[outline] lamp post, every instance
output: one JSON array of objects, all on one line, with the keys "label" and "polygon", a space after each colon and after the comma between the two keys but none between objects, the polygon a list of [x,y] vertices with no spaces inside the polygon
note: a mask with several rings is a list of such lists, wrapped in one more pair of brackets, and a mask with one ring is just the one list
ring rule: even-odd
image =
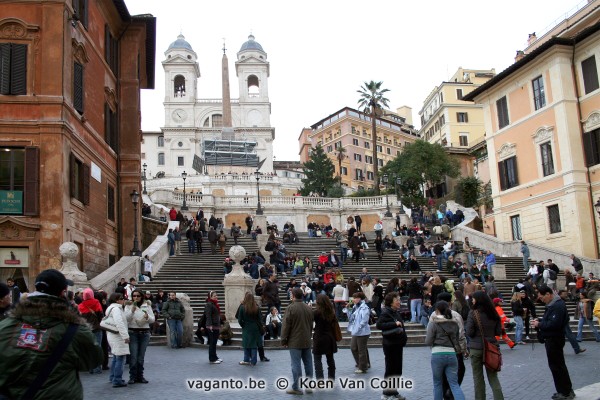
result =
[{"label": "lamp post", "polygon": [[137,219],[137,206],[139,202],[139,193],[134,189],[130,195],[134,210],[134,225],[133,223],[134,229],[133,248],[131,251],[131,256],[141,256],[141,252],[139,248],[138,238]]},{"label": "lamp post", "polygon": [[386,217],[392,217],[392,214],[390,210],[388,192],[387,193],[388,183],[388,175],[386,174],[385,173],[382,177],[382,182],[386,189],[386,204],[387,210],[385,214],[383,215]]},{"label": "lamp post", "polygon": [[260,196],[260,188],[259,184],[260,178],[261,173],[257,170],[255,171],[255,175],[257,183],[257,199],[258,203],[257,206],[256,215],[263,215],[263,211],[261,207]]},{"label": "lamp post", "polygon": [[183,211],[187,211],[188,209],[186,202],[186,182],[187,174],[184,170],[183,173],[181,175],[183,179],[183,203],[181,209]]},{"label": "lamp post", "polygon": [[145,162],[142,167],[143,167],[143,184],[144,182],[143,190],[142,194],[147,194],[146,185],[147,176],[146,175],[147,164]]},{"label": "lamp post", "polygon": [[401,178],[398,177],[396,180],[396,183],[398,191],[400,202],[400,209],[399,213],[401,214],[405,214],[401,199],[401,195],[402,193],[400,188],[401,182]]}]

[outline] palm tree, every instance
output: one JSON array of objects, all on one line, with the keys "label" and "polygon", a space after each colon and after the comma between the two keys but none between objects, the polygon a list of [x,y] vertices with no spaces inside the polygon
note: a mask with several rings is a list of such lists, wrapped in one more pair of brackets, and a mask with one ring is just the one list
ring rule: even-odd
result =
[{"label": "palm tree", "polygon": [[369,81],[371,82],[364,82],[363,86],[361,86],[361,90],[356,90],[360,94],[360,98],[358,102],[359,106],[366,114],[370,114],[372,125],[372,142],[373,152],[374,174],[375,183],[374,188],[375,195],[380,195],[379,184],[377,148],[377,143],[376,120],[377,115],[382,115],[383,107],[388,107],[388,99],[384,97],[384,94],[390,90],[386,89],[381,88],[383,82]]},{"label": "palm tree", "polygon": [[346,148],[342,147],[340,146],[337,150],[336,158],[338,162],[339,170],[339,174],[338,174],[340,182],[340,184],[342,179],[341,174],[342,162],[345,157],[346,157],[345,152],[346,154]]}]

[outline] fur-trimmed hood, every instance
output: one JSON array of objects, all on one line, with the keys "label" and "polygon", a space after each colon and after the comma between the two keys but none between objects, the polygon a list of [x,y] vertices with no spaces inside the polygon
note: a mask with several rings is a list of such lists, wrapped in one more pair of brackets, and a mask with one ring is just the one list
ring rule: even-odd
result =
[{"label": "fur-trimmed hood", "polygon": [[80,325],[86,324],[86,321],[73,309],[69,305],[64,299],[49,295],[30,296],[26,300],[19,302],[13,310],[9,312],[9,317],[25,322],[39,329],[46,329],[62,323],[72,323]]}]

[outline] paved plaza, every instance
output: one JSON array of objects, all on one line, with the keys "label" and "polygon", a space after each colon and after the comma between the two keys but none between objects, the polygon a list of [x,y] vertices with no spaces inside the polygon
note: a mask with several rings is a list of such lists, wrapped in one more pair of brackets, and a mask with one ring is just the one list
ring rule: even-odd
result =
[{"label": "paved plaza", "polygon": [[[150,384],[136,384],[123,388],[113,388],[108,381],[108,370],[99,375],[81,374],[86,399],[99,398],[125,399],[137,398],[144,399],[177,399],[198,398],[231,399],[241,396],[246,399],[295,398],[276,386],[285,387],[291,379],[290,358],[287,350],[267,350],[267,356],[271,361],[258,363],[256,367],[238,365],[242,358],[242,351],[218,347],[218,354],[225,362],[215,365],[208,364],[208,348],[190,348],[175,350],[162,346],[150,346],[147,352],[145,364],[145,375]],[[550,399],[555,390],[547,363],[543,344],[535,343],[521,346],[511,351],[503,344],[504,366],[500,376],[505,399]],[[350,349],[341,349],[335,357],[337,367],[335,384],[333,390],[318,390],[306,397],[317,399],[380,399],[381,390],[370,389],[370,385],[377,386],[382,378],[384,370],[384,360],[382,348],[370,348],[371,370],[365,375],[354,375],[354,363]],[[430,364],[430,349],[426,347],[406,347],[404,353],[404,384],[413,383],[413,389],[400,391],[410,400],[432,399],[432,382]],[[567,342],[565,356],[574,388],[578,389],[600,382],[600,343],[586,342],[582,344],[588,351],[576,356]],[[467,361],[465,378],[462,386],[467,400],[474,398],[472,375],[469,361]],[[242,388],[232,390],[206,389],[208,381],[222,380]],[[581,394],[576,399],[591,400],[600,399],[600,390],[587,390],[595,394],[590,397]],[[487,398],[492,399],[488,386]],[[249,387],[264,385],[263,389]],[[123,377],[128,380],[127,368]],[[190,384],[197,389],[189,389]]]}]

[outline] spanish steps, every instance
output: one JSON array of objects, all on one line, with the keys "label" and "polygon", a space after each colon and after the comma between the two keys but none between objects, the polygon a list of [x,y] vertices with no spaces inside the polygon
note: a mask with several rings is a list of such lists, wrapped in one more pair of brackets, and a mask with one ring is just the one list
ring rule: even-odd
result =
[{"label": "spanish steps", "polygon": [[[186,293],[190,298],[190,304],[193,309],[194,324],[196,324],[204,309],[205,300],[209,291],[216,290],[219,296],[220,301],[224,303],[223,264],[233,240],[229,238],[224,255],[218,254],[212,255],[206,241],[203,245],[203,253],[189,254],[186,240],[181,241],[181,255],[170,257],[151,282],[140,282],[139,287],[144,290],[148,290],[155,294],[159,288],[166,292],[173,291]],[[408,280],[416,275],[393,271],[400,253],[396,251],[386,251],[380,264],[373,244],[374,232],[366,233],[369,243],[369,249],[365,251],[366,258],[357,263],[349,258],[343,266],[342,272],[346,281],[351,276],[358,277],[365,266],[372,277],[379,277],[384,288],[392,277]],[[506,315],[511,318],[510,299],[512,289],[519,279],[525,276],[522,263],[522,257],[503,257],[496,255],[497,265],[504,265],[506,269],[506,280],[496,280],[496,285],[505,300],[503,307]],[[328,252],[334,248],[339,255],[334,239],[325,237],[309,238],[306,232],[300,232],[298,243],[285,245],[286,249],[302,257],[309,256],[314,265],[318,264],[317,259],[321,252]],[[420,324],[406,322],[405,326],[408,336],[408,345],[419,346],[424,344],[426,329]],[[291,277],[288,272],[288,277],[278,276],[283,314],[290,301],[287,297],[284,288]],[[423,272],[436,272],[435,259],[426,257],[416,257]],[[257,244],[249,235],[238,238],[238,243],[250,254],[257,250]],[[373,324],[369,341],[370,346],[380,346],[382,338],[381,333]],[[231,324],[234,334],[232,347],[241,347],[241,329],[236,322]],[[575,302],[566,302],[571,316],[571,327],[575,333],[578,325],[573,317]],[[337,344],[345,348],[350,346],[350,336],[344,329],[346,323],[342,323],[343,341]],[[152,336],[151,344],[166,344],[167,340],[166,336]],[[265,341],[265,347],[276,348],[280,346],[280,340]],[[593,334],[586,325],[584,329],[584,340],[593,340]],[[536,304],[538,317],[543,315],[544,304]],[[535,332],[532,327],[529,337],[535,341]],[[509,332],[509,336],[514,340],[514,332]],[[263,307],[263,317],[268,311]],[[435,243],[434,239],[427,243]]]}]

